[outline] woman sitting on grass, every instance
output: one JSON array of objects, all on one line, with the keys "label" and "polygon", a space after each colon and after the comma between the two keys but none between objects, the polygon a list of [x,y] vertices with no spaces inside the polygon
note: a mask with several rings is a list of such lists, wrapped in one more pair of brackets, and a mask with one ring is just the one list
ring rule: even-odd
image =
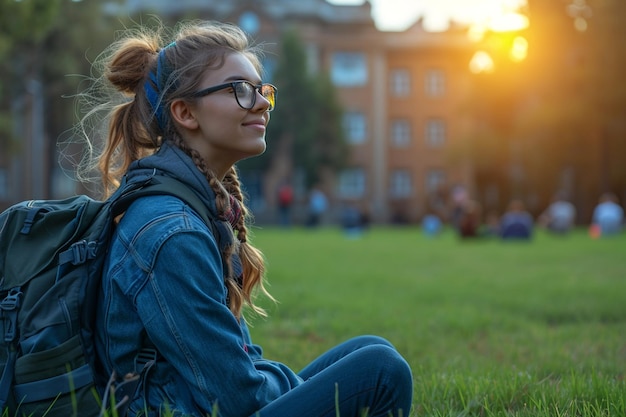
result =
[{"label": "woman sitting on grass", "polygon": [[138,352],[155,349],[156,363],[130,403],[130,415],[171,415],[205,416],[218,414],[223,417],[306,417],[409,416],[412,396],[412,378],[409,366],[388,341],[374,336],[356,337],[332,349],[297,373],[283,364],[262,357],[262,349],[252,343],[242,312],[244,305],[262,313],[252,299],[256,291],[266,292],[263,285],[264,265],[261,253],[251,244],[246,223],[248,217],[234,163],[265,152],[265,132],[276,97],[276,88],[262,81],[259,51],[249,45],[245,34],[236,26],[214,23],[186,23],[168,46],[162,47],[160,32],[136,31],[116,42],[104,58],[106,80],[127,100],[112,111],[106,145],[99,162],[105,189],[109,195],[117,188],[124,174],[129,182],[157,173],[175,178],[191,189],[223,223],[216,236],[198,214],[181,200],[168,194],[142,197],[130,206],[116,227],[106,263],[97,318],[97,354],[108,374],[124,375],[134,371]]}]

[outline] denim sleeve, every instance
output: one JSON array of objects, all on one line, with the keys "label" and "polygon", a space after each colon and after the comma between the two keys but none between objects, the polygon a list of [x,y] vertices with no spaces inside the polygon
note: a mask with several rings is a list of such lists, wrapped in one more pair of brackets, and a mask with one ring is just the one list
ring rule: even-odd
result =
[{"label": "denim sleeve", "polygon": [[244,343],[246,344],[248,353],[252,360],[261,360],[263,355],[263,351],[261,346],[253,344],[250,336],[248,327],[245,321],[246,320],[242,320],[241,325],[243,333],[244,339]]},{"label": "denim sleeve", "polygon": [[153,236],[149,233],[144,233],[144,238],[158,242],[158,247],[152,246],[152,262],[145,285],[136,294],[135,301],[138,312],[149,336],[167,362],[178,371],[186,383],[198,409],[207,414],[216,403],[222,417],[249,415],[299,384],[300,380],[295,373],[282,364],[263,360],[257,347],[251,346],[253,352],[248,352],[249,336],[246,326],[241,326],[226,304],[226,290],[223,282],[221,261],[215,241],[208,228],[203,225],[192,225],[200,220],[191,215],[191,227],[170,229],[166,236]]}]

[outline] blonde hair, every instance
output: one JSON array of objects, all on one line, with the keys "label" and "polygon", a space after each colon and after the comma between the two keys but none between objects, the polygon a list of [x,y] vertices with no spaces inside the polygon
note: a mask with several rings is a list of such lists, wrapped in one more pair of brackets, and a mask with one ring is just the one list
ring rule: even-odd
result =
[{"label": "blonde hair", "polygon": [[[188,22],[180,24],[172,42],[165,42],[166,30],[160,23],[156,29],[129,30],[98,59],[103,66],[103,77],[117,94],[126,97],[123,102],[110,106],[107,140],[101,154],[97,159],[105,196],[109,195],[116,190],[122,177],[134,160],[153,154],[165,139],[186,152],[204,175],[215,194],[218,214],[222,215],[230,209],[230,196],[234,197],[241,206],[242,214],[237,224],[232,226],[237,240],[224,254],[228,265],[225,281],[228,291],[229,308],[236,317],[240,318],[245,303],[258,313],[264,316],[264,310],[254,304],[253,295],[258,291],[273,299],[264,286],[265,265],[262,253],[249,242],[248,223],[251,217],[245,205],[236,168],[232,166],[221,182],[206,165],[199,153],[187,146],[169,117],[169,105],[173,99],[185,97],[197,89],[202,75],[205,71],[222,67],[226,55],[235,52],[244,54],[261,74],[260,50],[252,46],[244,32],[236,26],[214,22]],[[243,281],[240,285],[232,274],[231,255],[235,252],[240,256],[243,272]]]}]

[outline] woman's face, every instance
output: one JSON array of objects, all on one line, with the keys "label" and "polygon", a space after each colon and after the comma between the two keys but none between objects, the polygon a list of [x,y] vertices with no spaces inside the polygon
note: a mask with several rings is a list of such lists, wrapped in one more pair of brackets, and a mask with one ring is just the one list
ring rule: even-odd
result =
[{"label": "woman's face", "polygon": [[[197,123],[197,128],[183,130],[183,139],[203,156],[208,167],[219,176],[223,176],[233,164],[240,160],[263,153],[266,147],[265,139],[266,129],[270,117],[269,113],[270,103],[258,91],[254,90],[256,98],[253,108],[246,110],[239,105],[232,88],[227,87],[195,99],[190,106],[191,112]],[[240,53],[227,54],[223,67],[206,71],[199,86],[199,91],[208,88],[231,82],[245,80],[256,86],[261,83],[260,75],[247,57]]]}]

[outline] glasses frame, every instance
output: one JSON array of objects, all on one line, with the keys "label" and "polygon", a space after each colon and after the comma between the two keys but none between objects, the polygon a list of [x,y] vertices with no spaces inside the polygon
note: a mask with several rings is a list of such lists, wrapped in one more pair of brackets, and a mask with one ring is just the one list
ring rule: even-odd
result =
[{"label": "glasses frame", "polygon": [[[237,80],[203,89],[190,94],[189,97],[194,98],[200,98],[231,87],[237,103],[243,110],[251,110],[256,105],[257,93],[267,100],[270,104],[268,111],[272,111],[275,107],[276,96],[277,88],[273,85],[269,83],[261,83],[256,85],[246,80]],[[243,107],[237,94],[237,90],[236,86],[241,83],[245,83],[252,87],[255,92],[252,99],[250,107]],[[268,99],[263,93],[262,90],[268,87],[273,91],[273,100]]]}]

